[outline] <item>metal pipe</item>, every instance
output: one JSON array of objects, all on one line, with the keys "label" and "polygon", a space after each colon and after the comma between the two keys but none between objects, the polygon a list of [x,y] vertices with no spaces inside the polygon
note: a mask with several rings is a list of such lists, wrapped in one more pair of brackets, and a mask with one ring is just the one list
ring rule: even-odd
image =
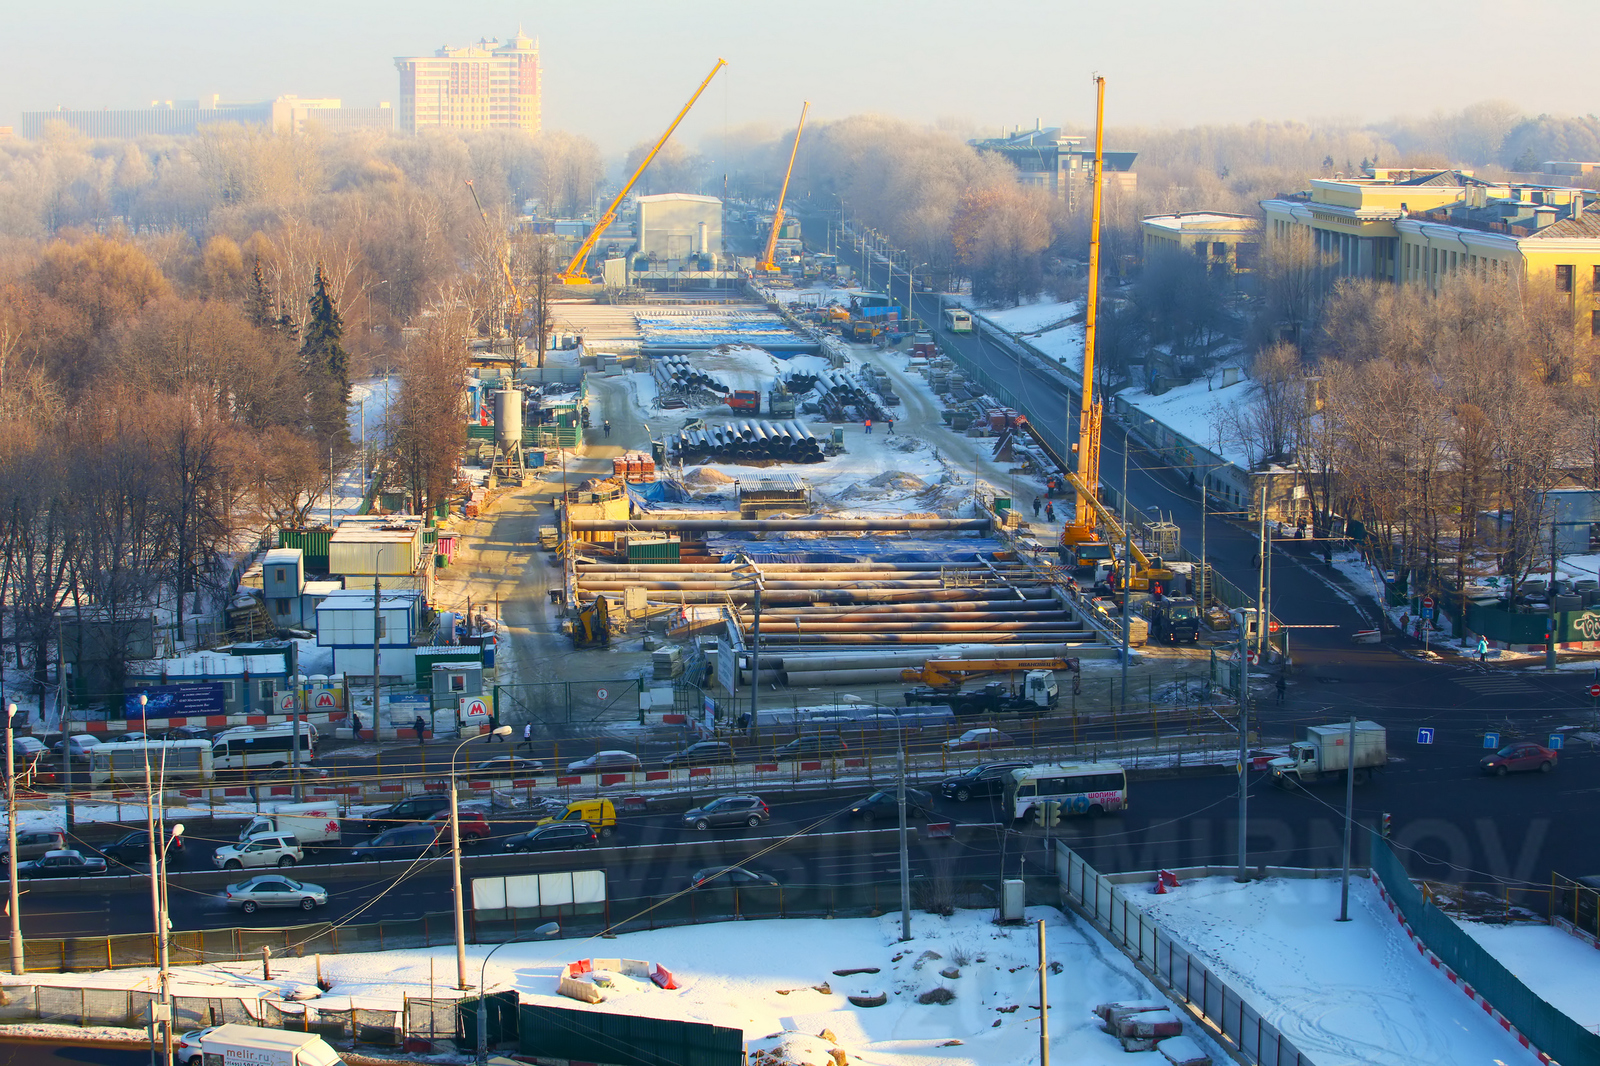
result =
[{"label": "metal pipe", "polygon": [[936,621],[918,621],[890,622],[870,620],[849,623],[813,622],[801,619],[786,619],[780,628],[773,626],[769,617],[769,632],[834,633],[863,632],[971,632],[984,633],[1081,632],[1083,627],[1069,623],[1046,621]]},{"label": "metal pipe", "polygon": [[[937,632],[885,633],[875,631],[848,634],[826,633],[796,633],[780,631],[763,633],[763,643],[767,645],[796,645],[813,643],[822,645],[843,644],[913,644],[932,645],[949,643],[949,635]],[[1015,638],[1005,633],[963,633],[960,639],[967,643],[1009,644]],[[1079,643],[1092,643],[1095,638],[1087,632],[1050,634],[1055,642],[1068,643],[1075,639]]]},{"label": "metal pipe", "polygon": [[630,520],[574,519],[571,524],[574,531],[593,532],[654,531],[679,532],[756,532],[789,531],[844,532],[939,531],[986,531],[991,527],[988,518],[962,519],[921,519],[899,518],[859,519],[781,519],[759,520],[725,519],[662,519],[640,518]]},{"label": "metal pipe", "polygon": [[[649,583],[652,589],[658,591],[711,591],[740,588],[738,581],[673,581]],[[905,580],[901,581],[873,581],[864,587],[871,589],[922,589],[935,590],[943,588],[938,581]],[[624,581],[602,581],[590,579],[580,579],[578,585],[586,590],[614,592],[640,585],[640,582]],[[772,582],[768,587],[776,591],[795,590],[834,589],[838,587],[835,582],[815,581]]]}]

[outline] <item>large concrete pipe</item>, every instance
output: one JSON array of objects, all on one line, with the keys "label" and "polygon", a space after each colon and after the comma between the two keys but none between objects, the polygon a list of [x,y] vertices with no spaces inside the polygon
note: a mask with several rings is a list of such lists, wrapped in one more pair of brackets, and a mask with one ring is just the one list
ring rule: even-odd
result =
[{"label": "large concrete pipe", "polygon": [[999,620],[966,622],[924,621],[883,621],[834,623],[789,619],[774,628],[774,632],[790,633],[911,632],[951,633],[1048,632],[1075,630],[1081,627],[1078,623],[1062,621],[1003,621]]},{"label": "large concrete pipe", "polygon": [[794,672],[786,674],[787,685],[792,688],[806,688],[867,685],[903,685],[901,678],[901,668],[892,667]]},{"label": "large concrete pipe", "polygon": [[[778,632],[769,637],[765,630],[762,635],[763,645],[786,646],[811,644],[824,645],[861,645],[896,644],[939,645],[952,640],[952,634],[922,632],[892,633],[821,634]],[[1008,645],[1015,639],[1013,635],[1004,633],[989,634],[965,633],[958,638],[965,643],[999,645]],[[1097,638],[1089,632],[1074,633],[1062,632],[1050,634],[1052,643],[1072,644],[1092,642]],[[1005,657],[1013,657],[1014,651],[1008,646],[1004,652]],[[990,654],[998,656],[1002,653],[991,648]]]}]

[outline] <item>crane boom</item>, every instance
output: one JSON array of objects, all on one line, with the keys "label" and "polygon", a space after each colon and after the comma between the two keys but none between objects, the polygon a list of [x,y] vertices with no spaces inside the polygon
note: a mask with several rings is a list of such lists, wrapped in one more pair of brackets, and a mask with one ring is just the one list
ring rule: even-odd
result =
[{"label": "crane boom", "polygon": [[618,207],[721,68],[726,65],[726,61],[719,58],[713,68],[615,197],[563,272],[557,275],[557,280],[563,284],[574,285],[590,284],[591,279],[583,272],[585,262],[600,238],[615,218]]},{"label": "crane boom", "polygon": [[[515,284],[510,265],[510,252],[508,244],[500,260],[500,264],[512,301],[512,319],[510,327],[512,342],[512,354],[514,367],[520,370],[520,360],[518,352],[520,331],[523,314],[523,308],[519,293]],[[468,179],[465,183],[472,195],[486,230],[490,234],[491,241],[495,239],[494,231],[472,181]]]},{"label": "crane boom", "polygon": [[1063,546],[1094,542],[1097,519],[1105,517],[1098,499],[1100,444],[1103,407],[1094,394],[1094,365],[1099,284],[1100,237],[1103,193],[1102,184],[1105,78],[1096,75],[1097,113],[1094,162],[1092,174],[1092,205],[1086,301],[1085,337],[1079,437],[1073,482],[1077,491],[1076,508],[1072,522],[1062,530]]},{"label": "crane boom", "polygon": [[761,257],[758,263],[758,269],[768,273],[777,273],[779,268],[774,263],[775,248],[784,218],[784,204],[797,153],[799,143],[809,105],[808,101],[804,102],[790,158],[780,193],[772,226]]}]

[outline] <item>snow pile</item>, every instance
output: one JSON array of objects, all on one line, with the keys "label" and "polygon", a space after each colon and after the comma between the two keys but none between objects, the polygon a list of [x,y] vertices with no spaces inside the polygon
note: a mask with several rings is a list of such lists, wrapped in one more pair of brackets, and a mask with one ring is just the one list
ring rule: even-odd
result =
[{"label": "snow pile", "polygon": [[1157,897],[1131,885],[1128,898],[1158,922],[1319,1066],[1455,1066],[1460,1063],[1527,1062],[1527,1055],[1518,1042],[1419,955],[1369,880],[1351,881],[1350,922],[1338,923],[1340,880],[1271,879],[1240,885],[1227,876],[1192,881]]},{"label": "snow pile", "polygon": [[[1022,926],[996,926],[989,911],[960,911],[948,918],[921,913],[912,915],[912,941],[899,942],[900,918],[724,922],[622,934],[605,944],[625,958],[653,960],[671,969],[676,991],[615,975],[602,1003],[592,1008],[556,992],[561,968],[588,952],[583,941],[507,944],[487,962],[487,990],[515,988],[524,1003],[707,1023],[742,1030],[762,1066],[839,1066],[841,1061],[887,1066],[1029,1062],[1036,1058],[1039,1032],[1036,919],[1045,921],[1052,1053],[1075,1066],[1123,1066],[1132,1061],[1091,1012],[1102,1001],[1156,998],[1159,994],[1123,956],[1093,930],[1051,908],[1034,907]],[[328,1009],[401,1007],[404,996],[430,995],[430,978],[452,971],[453,949],[446,948],[321,956],[321,971],[332,990],[313,1002]],[[261,982],[259,964],[235,963],[175,968],[174,989],[179,996],[275,996],[314,982],[317,962],[309,956],[274,959],[272,983]],[[153,970],[117,970],[97,974],[27,975],[26,983],[148,988]],[[476,975],[488,947],[469,946],[469,971]],[[1199,1039],[1215,1063],[1225,1059],[1218,1048]]]},{"label": "snow pile", "polygon": [[1082,307],[1077,301],[1058,302],[1043,300],[1000,310],[982,310],[975,312],[1005,331],[1020,335],[1054,330],[1063,325],[1073,316],[1082,314]]},{"label": "snow pile", "polygon": [[1554,926],[1526,924],[1504,925],[1464,921],[1459,923],[1468,934],[1543,1000],[1588,1030],[1600,1032],[1600,953],[1587,942]]}]

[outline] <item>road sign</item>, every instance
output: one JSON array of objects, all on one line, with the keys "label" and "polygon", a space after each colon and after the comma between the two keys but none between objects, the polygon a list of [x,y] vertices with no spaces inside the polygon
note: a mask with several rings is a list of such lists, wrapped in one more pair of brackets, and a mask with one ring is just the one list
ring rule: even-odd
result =
[{"label": "road sign", "polygon": [[1588,692],[1591,697],[1600,698],[1600,683],[1590,684]]},{"label": "road sign", "polygon": [[1429,727],[1422,727],[1418,729],[1417,743],[1423,745],[1428,745],[1434,743],[1435,732],[1433,728]]},{"label": "road sign", "polygon": [[1434,606],[1434,599],[1430,596],[1424,596],[1421,602],[1422,608],[1426,611],[1431,611]]},{"label": "road sign", "polygon": [[1431,620],[1434,616],[1434,608],[1426,605],[1421,608],[1421,616],[1426,620]]},{"label": "road sign", "polygon": [[608,695],[608,691],[604,688],[597,689],[597,698],[601,700],[607,699]]},{"label": "road sign", "polygon": [[1483,745],[1484,749],[1495,749],[1499,747],[1500,743],[1500,735],[1496,732],[1488,732],[1484,734]]},{"label": "road sign", "polygon": [[1555,733],[1549,735],[1549,741],[1547,746],[1553,750],[1559,750],[1563,748],[1564,734]]}]

